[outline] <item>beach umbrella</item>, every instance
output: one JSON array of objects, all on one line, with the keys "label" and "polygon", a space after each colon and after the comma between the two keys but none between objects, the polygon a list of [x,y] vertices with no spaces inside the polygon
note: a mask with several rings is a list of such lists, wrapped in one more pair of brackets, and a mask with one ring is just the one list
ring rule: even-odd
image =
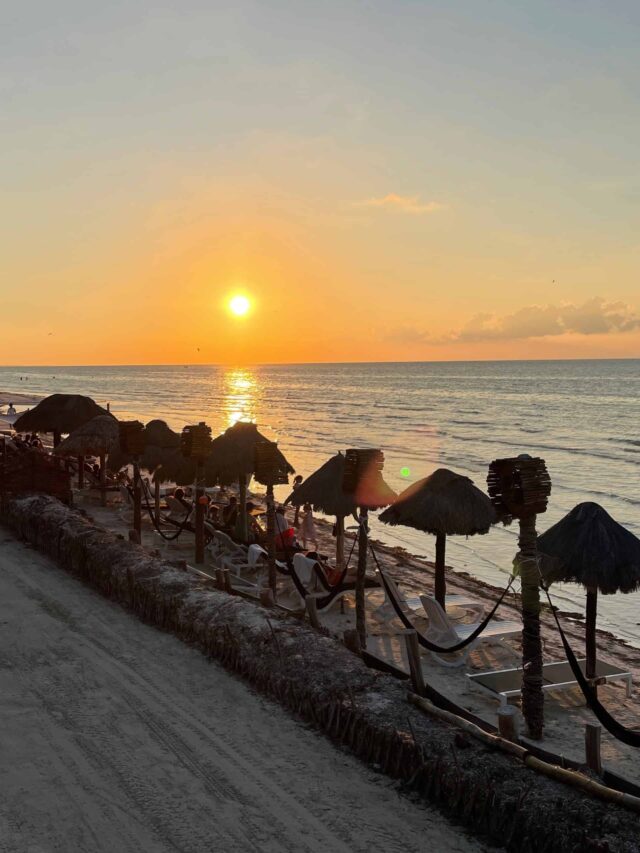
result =
[{"label": "beach umbrella", "polygon": [[496,514],[489,497],[472,483],[472,479],[441,467],[427,477],[411,485],[399,495],[397,501],[380,515],[380,520],[386,524],[407,526],[434,535],[436,539],[435,582],[435,598],[444,610],[446,593],[445,566],[446,536],[451,535],[468,536],[487,533],[496,520]]},{"label": "beach umbrella", "polygon": [[62,434],[69,434],[97,416],[113,417],[108,411],[100,406],[90,397],[80,395],[60,394],[54,394],[47,397],[30,410],[21,415],[15,422],[14,427],[17,432],[36,432],[41,433],[52,432],[54,439],[54,447],[60,443]]},{"label": "beach umbrella", "polygon": [[[247,485],[255,470],[256,460],[256,448],[269,440],[258,431],[257,425],[251,422],[239,421],[213,440],[210,455],[205,464],[206,479],[226,486],[237,481],[239,485],[240,501],[241,537],[245,542],[248,537],[246,517],[246,499]],[[290,474],[295,472],[280,450],[276,449],[279,467]]]},{"label": "beach umbrella", "polygon": [[543,557],[540,568],[546,583],[559,581],[579,583],[587,589],[586,608],[586,678],[594,678],[596,674],[596,624],[598,591],[604,594],[612,594],[618,592],[628,593],[640,587],[640,540],[617,522],[597,503],[586,502],[577,505],[570,512],[538,538],[538,548]]},{"label": "beach umbrella", "polygon": [[341,452],[332,457],[304,480],[287,498],[285,502],[298,507],[306,503],[311,504],[314,510],[336,518],[336,562],[339,568],[343,565],[344,555],[344,519],[357,511],[354,495],[345,493],[342,487],[344,474],[345,458]]},{"label": "beach umbrella", "polygon": [[[119,423],[111,414],[97,416],[88,421],[74,431],[53,450],[59,456],[76,457],[78,461],[78,488],[84,488],[84,457],[89,456],[98,456],[100,460],[100,476],[101,486],[105,485],[105,457],[118,445],[119,437]],[[102,497],[104,503],[105,495],[103,488]]]}]

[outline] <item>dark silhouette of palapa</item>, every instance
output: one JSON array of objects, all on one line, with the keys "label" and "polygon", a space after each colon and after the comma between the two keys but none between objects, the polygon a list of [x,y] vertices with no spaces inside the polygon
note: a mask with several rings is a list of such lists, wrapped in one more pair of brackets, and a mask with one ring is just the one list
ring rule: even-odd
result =
[{"label": "dark silhouette of palapa", "polygon": [[14,427],[17,432],[53,433],[54,448],[60,444],[62,434],[69,434],[97,416],[113,417],[108,411],[100,406],[90,397],[80,395],[60,394],[54,394],[47,397],[32,409],[22,415],[16,420]]},{"label": "dark silhouette of palapa", "polygon": [[447,469],[441,468],[410,486],[399,495],[395,503],[380,515],[380,521],[392,525],[403,525],[432,534],[436,537],[435,581],[435,598],[444,610],[446,593],[445,566],[446,536],[451,535],[464,535],[486,534],[497,519],[496,513],[489,497],[472,483],[471,479]]}]

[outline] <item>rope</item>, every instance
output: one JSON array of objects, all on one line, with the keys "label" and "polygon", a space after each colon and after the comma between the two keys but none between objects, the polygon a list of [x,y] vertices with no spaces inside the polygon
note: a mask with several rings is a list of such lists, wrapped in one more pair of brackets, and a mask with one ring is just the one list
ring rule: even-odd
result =
[{"label": "rope", "polygon": [[556,609],[552,603],[548,589],[541,581],[541,586],[545,592],[556,623],[569,665],[589,707],[603,727],[618,740],[630,746],[640,749],[640,732],[625,727],[616,720],[598,700],[596,691],[586,678],[582,671],[575,655],[570,646],[559,620]]},{"label": "rope", "polygon": [[450,653],[460,651],[480,636],[494,616],[498,608],[509,591],[515,578],[511,576],[507,586],[488,615],[468,637],[452,646],[442,647],[428,640],[415,626],[400,606],[393,591],[389,585],[372,546],[370,545],[371,552],[374,558],[388,598],[400,620],[406,628],[416,630],[419,644],[431,652],[440,653]]}]

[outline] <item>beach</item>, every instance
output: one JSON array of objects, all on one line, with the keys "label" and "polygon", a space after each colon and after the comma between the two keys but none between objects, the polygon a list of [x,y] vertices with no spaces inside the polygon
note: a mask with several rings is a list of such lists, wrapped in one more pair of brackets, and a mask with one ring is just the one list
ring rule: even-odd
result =
[{"label": "beach", "polygon": [[409,853],[429,849],[468,853],[485,849],[435,811],[401,797],[394,782],[370,770],[285,713],[279,706],[257,695],[236,678],[174,638],[146,625],[89,589],[1,529],[0,596],[4,604],[0,625],[0,712],[3,718],[0,823],[1,847],[13,853],[84,853],[88,851],[146,851],[248,851],[366,851],[374,848]]}]

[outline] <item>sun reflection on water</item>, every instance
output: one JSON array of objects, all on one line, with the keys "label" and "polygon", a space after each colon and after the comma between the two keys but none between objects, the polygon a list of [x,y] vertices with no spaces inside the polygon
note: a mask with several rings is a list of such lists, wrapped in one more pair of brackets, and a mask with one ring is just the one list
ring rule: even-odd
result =
[{"label": "sun reflection on water", "polygon": [[223,380],[223,401],[222,406],[225,429],[240,421],[247,421],[256,422],[258,409],[259,387],[256,376],[251,370],[244,368],[233,368],[226,371]]}]

